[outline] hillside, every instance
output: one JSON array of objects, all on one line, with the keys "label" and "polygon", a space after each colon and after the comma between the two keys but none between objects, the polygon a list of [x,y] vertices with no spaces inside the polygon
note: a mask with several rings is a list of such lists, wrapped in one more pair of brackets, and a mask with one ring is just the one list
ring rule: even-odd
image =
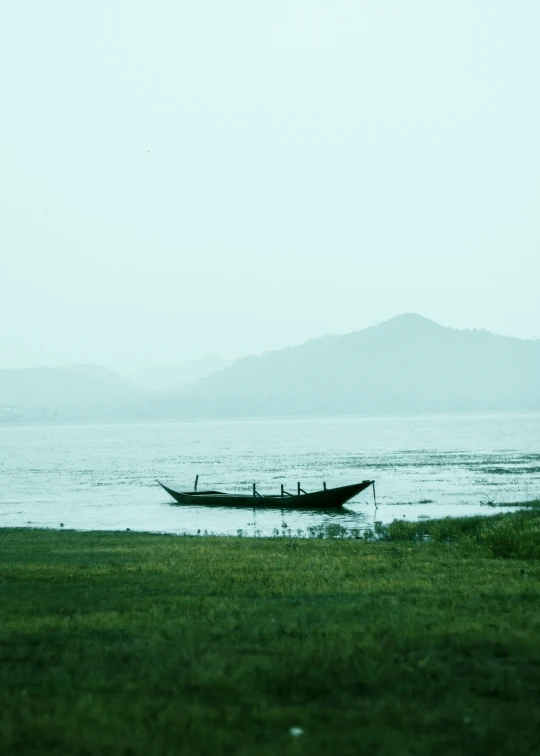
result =
[{"label": "hillside", "polygon": [[[540,342],[506,337],[483,331],[459,330],[444,327],[417,315],[401,315],[379,325],[346,335],[325,336],[297,346],[239,360],[196,381],[197,370],[206,371],[218,365],[195,363],[184,371],[185,379],[190,373],[192,383],[176,389],[149,390],[105,368],[91,365],[81,365],[63,369],[39,368],[0,371],[0,421],[123,421],[299,415],[448,413],[461,412],[540,412]],[[168,383],[169,374],[159,372],[142,378]]]},{"label": "hillside", "polygon": [[0,370],[0,420],[6,420],[22,418],[35,419],[47,419],[77,417],[93,417],[97,412],[101,416],[108,416],[117,412],[121,407],[133,409],[133,403],[138,403],[143,395],[131,382],[114,372],[98,366],[86,365],[79,365],[74,367],[58,368],[44,367]]},{"label": "hillside", "polygon": [[153,366],[139,369],[130,376],[131,380],[140,387],[149,390],[161,390],[166,391],[178,389],[188,384],[206,377],[215,372],[228,366],[232,361],[212,356],[203,358],[176,366]]},{"label": "hillside", "polygon": [[540,411],[540,342],[506,337],[483,331],[457,330],[441,326],[418,315],[401,315],[379,325],[346,335],[321,337],[303,344],[264,355],[245,358],[197,383],[176,397],[176,407],[184,413],[189,404],[193,412],[220,416],[293,414],[459,412]]}]

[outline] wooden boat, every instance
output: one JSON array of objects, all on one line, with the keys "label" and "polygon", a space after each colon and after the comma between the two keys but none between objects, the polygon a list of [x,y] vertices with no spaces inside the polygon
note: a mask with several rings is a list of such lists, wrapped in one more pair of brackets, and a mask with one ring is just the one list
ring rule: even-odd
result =
[{"label": "wooden boat", "polygon": [[373,486],[375,496],[374,481],[370,480],[365,480],[359,483],[328,489],[325,483],[323,490],[307,493],[298,485],[296,494],[287,493],[281,485],[281,494],[275,495],[260,495],[253,484],[253,494],[229,494],[213,490],[197,491],[195,486],[195,491],[175,491],[159,481],[159,485],[172,496],[179,505],[205,505],[209,506],[262,508],[287,509],[331,509],[338,508],[367,488]]}]

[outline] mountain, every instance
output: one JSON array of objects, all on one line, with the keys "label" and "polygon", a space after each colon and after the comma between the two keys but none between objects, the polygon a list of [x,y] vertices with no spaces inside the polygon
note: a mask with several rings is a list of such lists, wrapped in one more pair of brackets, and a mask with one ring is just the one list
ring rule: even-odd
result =
[{"label": "mountain", "polygon": [[91,417],[97,413],[110,415],[140,402],[142,395],[141,391],[120,375],[99,366],[80,365],[63,368],[54,368],[46,367],[0,370],[0,419],[24,418],[29,419],[43,419],[61,417]]},{"label": "mountain", "polygon": [[99,365],[87,364],[77,364],[63,367],[64,370],[76,375],[85,376],[101,383],[105,383],[109,385],[129,390],[134,390],[135,386],[134,382],[114,371]]},{"label": "mountain", "polygon": [[213,356],[209,356],[198,360],[185,363],[178,366],[154,366],[140,369],[130,376],[133,382],[142,388],[150,390],[174,390],[205,377],[230,365],[231,361]]},{"label": "mountain", "polygon": [[419,315],[405,314],[373,327],[351,334],[327,336],[309,341],[301,345],[243,359],[187,388],[176,396],[170,407],[172,412],[213,416],[236,416],[294,414],[372,414],[383,413],[540,411],[540,342],[507,337],[476,330],[460,330],[444,327]]},{"label": "mountain", "polygon": [[[171,369],[151,369],[136,383],[100,366],[81,365],[58,369],[44,367],[18,370],[0,370],[0,421],[118,421],[301,415],[394,414],[472,412],[540,412],[540,342],[506,337],[483,331],[446,328],[418,315],[407,314],[355,333],[321,337],[296,346],[236,361],[225,368],[216,357]],[[171,390],[171,382],[184,387]],[[161,385],[168,390],[156,390]]]}]

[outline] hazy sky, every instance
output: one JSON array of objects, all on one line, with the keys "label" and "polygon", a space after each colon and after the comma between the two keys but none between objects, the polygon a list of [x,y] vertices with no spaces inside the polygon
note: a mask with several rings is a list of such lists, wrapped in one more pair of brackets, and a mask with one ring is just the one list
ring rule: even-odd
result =
[{"label": "hazy sky", "polygon": [[540,338],[540,99],[538,95],[540,6],[537,0],[344,0],[198,1],[174,0],[19,0],[3,4],[0,22],[2,105],[0,152],[0,368],[91,361],[124,370],[146,364],[175,364],[207,354],[237,356],[296,343],[325,333],[354,331],[405,311],[417,312],[450,326],[484,328],[516,336]]}]

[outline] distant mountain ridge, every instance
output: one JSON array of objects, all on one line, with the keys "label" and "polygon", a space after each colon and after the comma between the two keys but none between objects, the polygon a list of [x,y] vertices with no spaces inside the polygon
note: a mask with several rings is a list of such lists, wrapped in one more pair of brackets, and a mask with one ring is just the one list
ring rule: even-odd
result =
[{"label": "distant mountain ridge", "polygon": [[87,421],[107,421],[150,420],[159,417],[160,407],[163,400],[156,400],[157,395],[165,399],[184,385],[208,375],[231,362],[210,357],[173,368],[151,368],[141,371],[144,376],[125,377],[114,371],[99,365],[87,364],[68,365],[60,368],[42,367],[0,370],[0,422],[82,420]]},{"label": "distant mountain ridge", "polygon": [[140,392],[129,381],[118,374],[98,366],[83,365],[63,368],[44,367],[0,370],[0,407],[63,407],[84,403],[96,403],[117,401],[130,396],[134,398],[140,396]]},{"label": "distant mountain ridge", "polygon": [[264,355],[244,358],[182,392],[195,406],[219,415],[332,414],[376,414],[380,413],[540,411],[540,342],[495,335],[487,331],[461,330],[444,327],[417,314],[405,314],[364,330],[345,335],[326,336]]},{"label": "distant mountain ridge", "polygon": [[102,366],[91,364],[77,364],[73,365],[65,366],[61,369],[76,375],[85,376],[101,383],[105,383],[119,387],[127,388],[129,390],[135,389],[135,385],[132,380],[108,368]]},{"label": "distant mountain ridge", "polygon": [[176,366],[154,366],[139,369],[130,376],[131,380],[142,388],[150,390],[175,390],[187,384],[201,379],[230,365],[232,361],[213,356],[209,356]]},{"label": "distant mountain ridge", "polygon": [[[185,385],[175,390],[167,382],[171,374],[160,372],[145,377],[149,381],[166,381],[162,391],[147,388],[100,366],[82,365],[61,369],[39,368],[0,371],[0,421],[56,419],[98,421],[161,420],[297,415],[319,416],[473,412],[540,412],[540,342],[497,335],[486,331],[450,329],[416,314],[405,314],[370,328],[344,335],[330,335],[262,355],[243,358],[227,366],[204,360],[184,366]],[[178,378],[180,367],[172,374]]]},{"label": "distant mountain ridge", "polygon": [[7,408],[18,411],[24,408],[51,408],[60,409],[90,407],[103,411],[103,407],[121,404],[133,407],[133,403],[145,404],[153,393],[160,390],[171,392],[180,387],[210,374],[230,362],[216,358],[206,358],[174,368],[148,368],[129,378],[102,366],[90,364],[79,364],[64,366],[60,368],[42,367],[0,370],[0,411]]}]

